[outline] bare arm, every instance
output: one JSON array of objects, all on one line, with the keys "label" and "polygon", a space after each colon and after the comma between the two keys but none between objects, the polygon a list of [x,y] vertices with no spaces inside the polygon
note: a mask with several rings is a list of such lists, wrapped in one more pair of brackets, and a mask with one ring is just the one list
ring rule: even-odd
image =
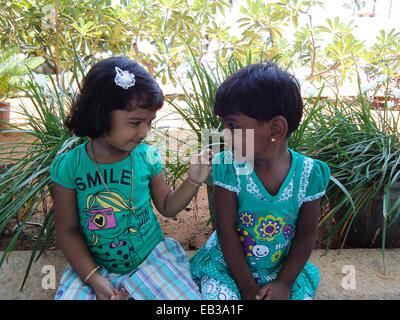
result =
[{"label": "bare arm", "polygon": [[151,195],[155,206],[159,212],[163,215],[167,217],[172,217],[184,209],[191,200],[198,190],[199,189],[186,178],[176,189],[172,191],[166,182],[165,178],[162,172],[151,180],[150,185]]},{"label": "bare arm", "polygon": [[[88,248],[84,240],[80,229],[78,215],[76,207],[76,191],[62,186],[60,184],[54,183],[52,190],[52,195],[54,203],[56,239],[67,260],[80,278],[84,281],[87,276],[96,268],[96,264],[91,256]],[[125,299],[128,294],[124,291],[119,291],[114,288],[109,280],[101,276],[99,272],[94,272],[90,277],[86,283],[94,290],[98,299]]]},{"label": "bare arm", "polygon": [[[82,236],[79,224],[78,216],[76,208],[76,191],[71,189],[66,188],[56,183],[55,182],[52,191],[52,195],[54,202],[56,235],[57,241],[66,258],[74,270],[83,281],[95,268],[96,264],[91,256],[88,248]],[[95,272],[88,280],[87,283],[95,292],[98,299],[126,299],[126,293],[116,290],[109,281],[109,280],[101,276],[99,272]]]},{"label": "bare arm", "polygon": [[205,150],[193,156],[190,161],[189,171],[188,173],[189,177],[182,182],[173,192],[168,185],[162,172],[155,176],[150,183],[150,188],[153,201],[158,211],[163,215],[167,217],[172,217],[184,209],[197,192],[200,184],[205,181],[211,171],[211,150]]},{"label": "bare arm", "polygon": [[243,248],[236,230],[237,218],[237,198],[235,193],[220,187],[216,186],[216,213],[217,211],[216,224],[217,232],[222,251],[223,251],[224,257],[230,271],[244,299],[254,299],[258,288],[258,286],[251,273],[248,267],[247,262],[243,253]]},{"label": "bare arm", "polygon": [[87,246],[83,239],[79,224],[76,206],[76,191],[62,186],[54,182],[53,193],[55,216],[55,222],[56,238],[58,243],[66,258],[76,273],[83,279],[97,266],[90,254]]},{"label": "bare arm", "polygon": [[318,199],[311,202],[306,202],[302,205],[296,228],[296,232],[289,252],[283,264],[283,266],[278,276],[277,280],[282,281],[291,288],[310,256],[315,245],[317,237],[317,230],[320,211],[320,200]]},{"label": "bare arm", "polygon": [[300,210],[300,215],[297,223],[295,235],[289,252],[282,265],[283,265],[276,280],[262,287],[257,294],[257,299],[275,300],[288,299],[290,298],[290,293],[294,283],[309,258],[314,247],[317,236],[317,229],[320,206],[320,199],[314,201],[304,203]]}]

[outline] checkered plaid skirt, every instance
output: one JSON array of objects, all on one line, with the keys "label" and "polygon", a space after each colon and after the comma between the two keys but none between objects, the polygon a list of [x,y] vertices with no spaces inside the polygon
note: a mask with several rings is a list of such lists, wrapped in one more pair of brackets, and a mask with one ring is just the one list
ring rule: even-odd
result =
[{"label": "checkered plaid skirt", "polygon": [[[202,298],[198,288],[192,279],[190,272],[189,261],[186,253],[178,242],[171,238],[167,238],[157,245],[143,262],[133,271],[127,274],[120,274],[110,273],[103,267],[98,271],[105,277],[110,280],[114,287],[119,290],[125,288],[129,295],[129,299],[142,300],[198,300]],[[55,296],[55,300],[96,300],[96,295],[92,288],[85,284],[75,272],[69,264],[62,276],[59,287]]]}]

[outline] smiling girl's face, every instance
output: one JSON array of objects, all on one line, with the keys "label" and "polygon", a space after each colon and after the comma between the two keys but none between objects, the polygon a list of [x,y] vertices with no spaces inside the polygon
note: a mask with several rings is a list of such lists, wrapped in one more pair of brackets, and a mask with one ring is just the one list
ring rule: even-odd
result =
[{"label": "smiling girl's face", "polygon": [[115,148],[122,151],[128,152],[132,151],[135,147],[143,141],[147,135],[151,127],[152,122],[156,116],[156,111],[145,109],[138,107],[131,110],[114,110],[110,112],[111,120],[111,128],[107,136],[105,136],[103,141]]}]

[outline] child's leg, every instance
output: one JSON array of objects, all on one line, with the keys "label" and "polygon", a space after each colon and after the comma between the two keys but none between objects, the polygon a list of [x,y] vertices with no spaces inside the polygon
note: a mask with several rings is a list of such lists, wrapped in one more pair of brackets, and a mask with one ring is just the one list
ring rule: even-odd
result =
[{"label": "child's leg", "polygon": [[54,298],[56,300],[96,300],[96,295],[94,291],[80,279],[80,278],[74,271],[70,265],[68,265],[65,270],[63,274],[58,288],[56,294]]},{"label": "child's leg", "polygon": [[149,255],[135,271],[125,277],[123,282],[123,286],[132,298],[139,300],[199,300],[201,297],[198,288],[191,277],[189,263],[186,253],[177,241],[171,238],[167,238],[158,244]]},{"label": "child's leg", "polygon": [[290,299],[293,300],[310,300],[315,298],[316,291],[318,287],[320,279],[320,273],[317,267],[311,263],[307,262],[304,268],[299,275],[294,284],[292,288]]},{"label": "child's leg", "polygon": [[235,292],[235,291],[231,289],[224,283],[208,276],[204,276],[201,280],[200,287],[201,285],[201,292],[203,299],[208,300],[239,300],[240,298]]}]

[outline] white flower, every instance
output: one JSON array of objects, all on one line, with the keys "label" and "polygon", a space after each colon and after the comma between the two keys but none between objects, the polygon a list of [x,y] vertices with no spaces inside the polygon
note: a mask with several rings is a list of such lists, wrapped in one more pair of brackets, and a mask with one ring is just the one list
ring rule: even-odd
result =
[{"label": "white flower", "polygon": [[362,85],[361,88],[362,93],[364,93],[370,90],[370,89],[374,89],[377,85],[377,82],[375,81],[370,81],[372,82],[368,82]]},{"label": "white flower", "polygon": [[390,108],[388,109],[393,108],[394,104],[395,105],[393,101],[388,101],[387,104],[387,108]]},{"label": "white flower", "polygon": [[114,80],[116,84],[124,89],[127,89],[135,85],[135,75],[126,70],[124,71],[119,68],[120,67],[115,67],[115,69],[117,73]]},{"label": "white flower", "polygon": [[396,88],[393,88],[392,91],[394,96],[398,99],[400,99],[400,89]]},{"label": "white flower", "polygon": [[385,82],[388,78],[388,75],[386,74],[384,74],[380,76],[375,80],[380,83],[381,83]]}]

